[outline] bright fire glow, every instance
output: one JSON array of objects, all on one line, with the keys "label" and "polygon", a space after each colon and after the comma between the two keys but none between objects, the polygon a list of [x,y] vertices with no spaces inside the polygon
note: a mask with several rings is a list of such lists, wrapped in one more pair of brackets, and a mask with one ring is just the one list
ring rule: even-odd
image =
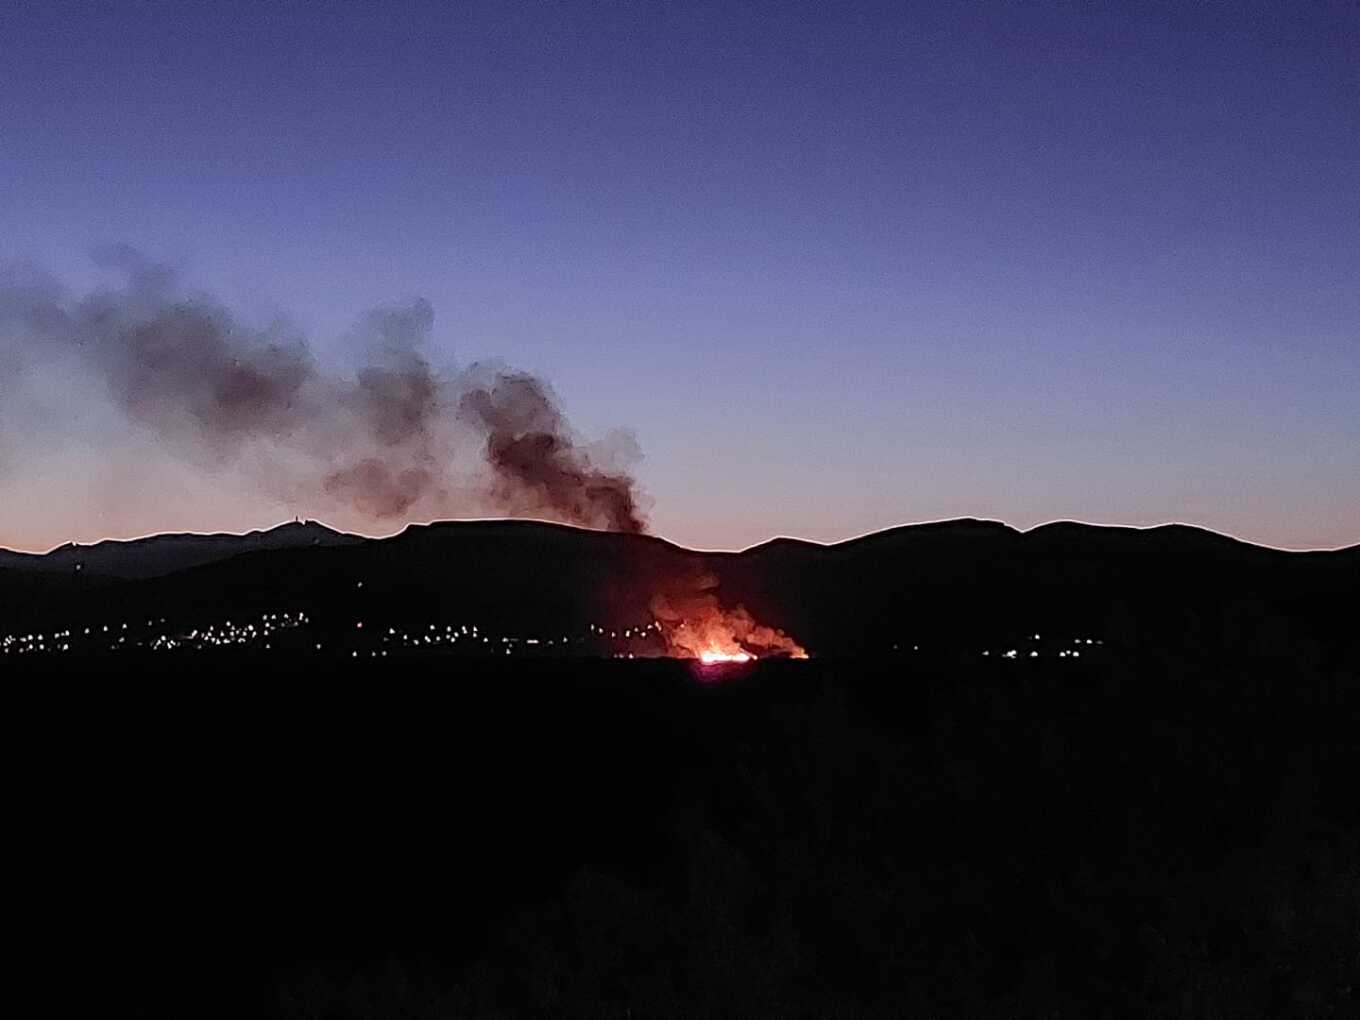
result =
[{"label": "bright fire glow", "polygon": [[736,663],[742,663],[750,661],[756,657],[744,652],[731,653],[712,649],[704,649],[699,654],[699,660],[706,665],[731,662]]},{"label": "bright fire glow", "polygon": [[728,608],[721,605],[715,593],[716,579],[709,575],[701,575],[672,584],[653,599],[652,607],[670,656],[694,659],[705,665],[748,663],[760,658],[782,657],[804,659],[808,657],[804,648],[781,630],[758,623],[743,606]]}]

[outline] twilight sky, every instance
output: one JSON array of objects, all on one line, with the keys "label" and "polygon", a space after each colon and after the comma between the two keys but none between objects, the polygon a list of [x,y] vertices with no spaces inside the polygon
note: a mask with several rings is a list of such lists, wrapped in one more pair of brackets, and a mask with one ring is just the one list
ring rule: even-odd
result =
[{"label": "twilight sky", "polygon": [[[1058,517],[1127,525],[1187,521],[1274,546],[1312,548],[1360,543],[1360,13],[1354,2],[1253,4],[717,3],[19,3],[0,4],[0,264],[61,280],[72,299],[118,281],[92,252],[127,243],[262,330],[283,315],[341,372],[359,321],[371,308],[423,297],[435,311],[426,357],[443,365],[496,359],[549,379],[571,424],[588,440],[625,427],[637,438],[653,530],[684,545],[736,549],[779,533],[829,541],[904,522],[968,515],[1029,527]],[[0,333],[0,546],[28,549],[161,530],[248,529],[326,508],[245,488],[201,451],[187,461],[104,409],[98,386]]]}]

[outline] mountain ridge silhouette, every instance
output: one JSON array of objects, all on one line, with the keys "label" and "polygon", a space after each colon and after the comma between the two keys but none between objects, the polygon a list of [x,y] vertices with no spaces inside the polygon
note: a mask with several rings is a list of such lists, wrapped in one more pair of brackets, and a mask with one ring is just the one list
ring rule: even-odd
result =
[{"label": "mountain ridge silhouette", "polygon": [[1151,636],[1185,646],[1251,642],[1279,632],[1350,654],[1355,644],[1345,607],[1360,604],[1360,548],[1289,553],[1183,525],[1139,529],[1056,522],[1023,532],[1001,523],[970,518],[903,526],[827,545],[780,537],[735,553],[690,550],[656,536],[619,534],[526,520],[442,521],[411,525],[389,538],[362,538],[308,522],[240,535],[169,535],[0,558],[0,612],[18,626],[132,614],[194,624],[232,614],[300,608],[329,621],[383,620],[392,626],[469,619],[513,633],[581,632],[590,622],[622,627],[647,624],[656,592],[682,585],[705,587],[723,606],[744,606],[759,621],[785,630],[818,654],[873,655],[925,644],[956,647],[1037,631],[1106,635],[1125,644]]}]

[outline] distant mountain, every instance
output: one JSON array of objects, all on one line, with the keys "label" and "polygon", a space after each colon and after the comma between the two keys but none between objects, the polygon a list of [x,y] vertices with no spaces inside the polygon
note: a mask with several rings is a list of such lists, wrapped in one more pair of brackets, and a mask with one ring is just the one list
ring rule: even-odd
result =
[{"label": "distant mountain", "polygon": [[281,549],[359,544],[368,540],[335,531],[316,521],[286,523],[270,529],[253,531],[243,534],[163,534],[131,540],[107,540],[89,545],[71,543],[44,554],[19,553],[0,549],[0,569],[66,574],[82,572],[90,576],[130,580],[157,577],[249,552]]},{"label": "distant mountain", "polygon": [[516,633],[576,633],[593,623],[621,628],[650,622],[655,592],[695,586],[707,575],[716,582],[714,593],[724,606],[744,605],[759,621],[788,631],[817,655],[883,655],[911,649],[964,649],[1027,635],[1098,636],[1112,645],[1175,649],[1193,656],[1230,648],[1247,654],[1286,655],[1307,647],[1329,661],[1350,663],[1358,656],[1354,617],[1360,607],[1360,546],[1329,552],[1283,552],[1182,525],[1137,529],[1060,522],[1021,532],[997,522],[967,519],[901,527],[830,545],[780,538],[738,553],[691,551],[654,537],[614,534],[527,521],[474,521],[413,525],[389,539],[371,540],[338,533],[318,524],[294,524],[246,535],[174,535],[59,549],[39,558],[6,553],[0,561],[0,621],[81,620],[143,616],[195,624],[233,614],[302,609],[338,633],[357,624],[410,627],[469,620]]}]

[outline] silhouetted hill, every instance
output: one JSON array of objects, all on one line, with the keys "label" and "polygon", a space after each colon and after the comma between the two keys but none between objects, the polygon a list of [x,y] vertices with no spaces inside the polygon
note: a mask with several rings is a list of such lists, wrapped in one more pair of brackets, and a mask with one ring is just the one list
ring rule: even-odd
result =
[{"label": "silhouetted hill", "polygon": [[119,579],[141,579],[165,575],[247,552],[290,548],[356,544],[367,540],[335,531],[316,521],[286,523],[266,530],[251,531],[245,534],[164,534],[129,540],[107,540],[88,545],[73,543],[58,547],[45,554],[22,553],[0,550],[0,569],[47,573],[75,573]]},{"label": "silhouetted hill", "polygon": [[1098,637],[1114,648],[1153,644],[1195,654],[1235,644],[1322,656],[1325,662],[1353,661],[1357,649],[1350,618],[1360,601],[1360,548],[1304,553],[1266,549],[1185,525],[1138,529],[1059,522],[1022,533],[995,521],[962,520],[901,527],[828,546],[781,538],[738,553],[690,551],[655,537],[614,534],[527,521],[471,521],[413,525],[392,538],[373,540],[344,535],[317,524],[291,525],[242,536],[163,536],[6,560],[21,565],[0,573],[0,606],[15,625],[36,627],[166,618],[168,627],[198,625],[233,614],[302,610],[327,634],[364,623],[402,628],[471,621],[507,634],[577,634],[594,623],[610,629],[646,625],[656,591],[711,574],[724,605],[745,605],[760,621],[788,630],[815,654],[862,656],[917,650],[963,652],[1039,634]]}]

